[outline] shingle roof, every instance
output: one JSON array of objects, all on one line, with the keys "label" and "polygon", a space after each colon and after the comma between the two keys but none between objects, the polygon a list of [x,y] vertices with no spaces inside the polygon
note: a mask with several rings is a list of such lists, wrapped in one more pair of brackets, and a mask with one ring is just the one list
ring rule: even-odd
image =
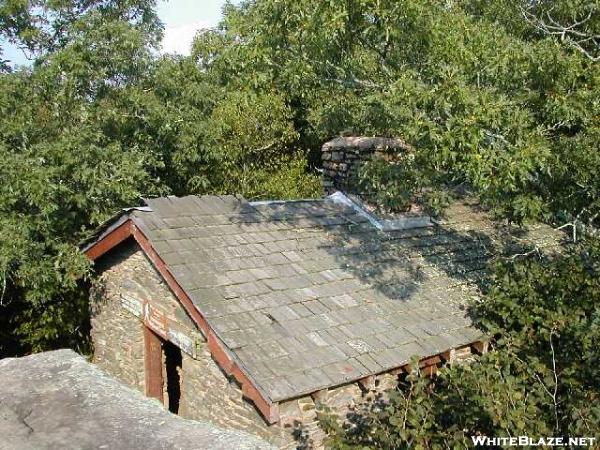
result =
[{"label": "shingle roof", "polygon": [[133,210],[127,213],[149,240],[174,277],[253,381],[274,403],[402,366],[415,354],[426,357],[479,340],[483,335],[472,326],[466,307],[469,300],[478,296],[478,284],[489,256],[516,246],[525,239],[528,243],[543,246],[550,241],[547,228],[541,226],[530,229],[525,237],[495,223],[473,203],[461,202],[451,207],[444,225],[390,232],[379,231],[353,209],[336,203],[330,199],[252,204],[235,195],[149,199],[145,202],[152,211]]}]

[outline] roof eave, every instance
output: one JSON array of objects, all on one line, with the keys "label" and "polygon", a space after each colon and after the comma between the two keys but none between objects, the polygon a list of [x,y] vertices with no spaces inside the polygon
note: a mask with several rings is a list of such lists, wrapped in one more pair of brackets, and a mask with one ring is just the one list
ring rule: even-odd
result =
[{"label": "roof eave", "polygon": [[82,251],[90,260],[94,261],[118,245],[125,240],[132,236],[132,229],[131,229],[133,222],[127,214],[123,214],[96,238],[95,240],[84,245]]}]

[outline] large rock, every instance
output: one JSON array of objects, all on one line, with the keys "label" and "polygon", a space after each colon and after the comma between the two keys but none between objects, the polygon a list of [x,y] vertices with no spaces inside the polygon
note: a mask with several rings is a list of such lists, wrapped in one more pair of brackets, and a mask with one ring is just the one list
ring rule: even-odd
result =
[{"label": "large rock", "polygon": [[273,449],[270,445],[256,437],[240,432],[223,430],[207,423],[185,420],[166,411],[160,404],[121,384],[70,350],[61,350],[15,359],[0,360],[0,450],[87,449],[224,449]]}]

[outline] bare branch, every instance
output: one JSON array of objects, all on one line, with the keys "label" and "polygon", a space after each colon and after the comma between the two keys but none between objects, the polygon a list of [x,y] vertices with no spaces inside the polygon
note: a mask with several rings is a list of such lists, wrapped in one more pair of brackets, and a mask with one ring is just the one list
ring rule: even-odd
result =
[{"label": "bare branch", "polygon": [[[534,371],[531,372],[532,378],[539,383],[542,388],[546,393],[552,399],[555,419],[555,430],[558,434],[559,429],[558,406],[559,403],[558,398],[558,374],[556,364],[556,358],[553,337],[556,336],[556,332],[554,328],[550,331],[550,339],[549,337],[552,360],[552,369],[554,381],[554,386],[551,391],[539,375],[539,374]],[[527,368],[529,365],[515,354],[516,359]]]},{"label": "bare branch", "polygon": [[600,60],[600,43],[600,35],[587,32],[587,30],[581,28],[592,19],[592,12],[582,19],[573,22],[569,24],[562,24],[551,15],[552,9],[546,12],[544,18],[538,16],[531,11],[533,7],[527,8],[520,8],[523,17],[527,23],[537,30],[546,35],[559,37],[561,41],[566,43],[581,53],[591,61],[596,62]]},{"label": "bare branch", "polygon": [[513,260],[519,257],[524,257],[529,256],[532,254],[537,253],[540,258],[541,256],[541,252],[539,248],[539,247],[536,246],[535,248],[527,252],[523,253],[515,254],[509,258]]},{"label": "bare branch", "polygon": [[568,227],[572,227],[572,238],[574,243],[578,242],[577,241],[577,234],[579,229],[581,232],[580,234],[591,236],[598,234],[598,229],[594,227],[594,222],[600,214],[600,212],[593,215],[589,217],[586,224],[581,218],[584,213],[590,213],[588,207],[583,207],[580,211],[571,222],[566,223],[554,229],[561,230]]},{"label": "bare branch", "polygon": [[555,331],[553,328],[550,333],[550,344],[552,356],[552,360],[554,380],[554,388],[552,396],[554,405],[555,423],[555,430],[558,434],[559,429],[558,408],[557,396],[558,390],[558,376],[557,372],[556,365],[555,351],[553,342],[553,338]]},{"label": "bare branch", "polygon": [[[339,78],[326,78],[327,81],[332,81],[337,83],[345,87],[357,87],[357,86],[369,89],[384,90],[388,88],[388,86],[370,81],[371,80],[364,80],[357,78],[352,72],[349,77],[345,79]],[[338,73],[347,73],[348,71],[336,65],[329,61],[327,61],[327,64]]]}]

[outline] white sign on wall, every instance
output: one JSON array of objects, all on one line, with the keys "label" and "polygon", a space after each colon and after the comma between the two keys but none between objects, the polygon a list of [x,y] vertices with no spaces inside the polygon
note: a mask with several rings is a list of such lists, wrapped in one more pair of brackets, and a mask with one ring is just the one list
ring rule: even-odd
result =
[{"label": "white sign on wall", "polygon": [[123,293],[120,295],[122,307],[133,314],[138,318],[142,318],[143,310],[143,301],[141,300]]}]

